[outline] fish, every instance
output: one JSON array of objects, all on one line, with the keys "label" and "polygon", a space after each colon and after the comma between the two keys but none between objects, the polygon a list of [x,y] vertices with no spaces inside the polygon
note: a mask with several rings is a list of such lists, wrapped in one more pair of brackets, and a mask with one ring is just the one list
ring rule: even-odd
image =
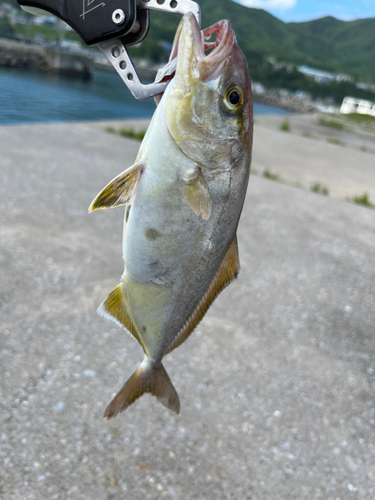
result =
[{"label": "fish", "polygon": [[178,414],[180,410],[179,397],[162,363],[163,357],[182,344],[190,335],[219,293],[237,277],[240,268],[236,233],[245,198],[250,173],[253,127],[252,97],[247,62],[238,45],[229,21],[223,20],[202,31],[192,13],[184,14],[177,31],[168,70],[160,78],[169,78],[169,83],[159,101],[138,153],[135,164],[113,179],[93,201],[88,211],[125,206],[123,245],[124,272],[120,282],[98,309],[99,314],[114,321],[134,337],[144,351],[143,361],[106,408],[103,416],[109,420],[127,408],[144,393],[151,393],[166,407]]}]

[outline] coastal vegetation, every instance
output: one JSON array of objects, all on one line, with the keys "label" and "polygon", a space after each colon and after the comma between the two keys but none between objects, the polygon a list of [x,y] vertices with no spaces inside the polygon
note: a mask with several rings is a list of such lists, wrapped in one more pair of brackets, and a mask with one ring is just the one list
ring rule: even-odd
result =
[{"label": "coastal vegetation", "polygon": [[[313,78],[306,76],[298,71],[296,67],[283,67],[278,70],[276,65],[264,59],[258,66],[252,66],[249,61],[249,67],[252,80],[262,83],[267,89],[274,88],[286,89],[295,92],[301,90],[308,93],[315,99],[331,98],[336,104],[341,104],[343,99],[348,95],[362,99],[371,100],[375,100],[375,94],[371,91],[358,88],[355,83],[347,81],[333,81],[329,83],[320,83]],[[375,19],[374,21],[374,30],[375,28]]]},{"label": "coastal vegetation", "polygon": [[[276,88],[294,91],[302,90],[310,94],[313,99],[330,98],[339,105],[347,95],[364,99],[375,100],[375,94],[364,88],[358,88],[354,82],[375,82],[375,45],[374,41],[375,25],[375,18],[344,22],[331,17],[300,23],[285,23],[261,9],[247,8],[230,0],[205,0],[201,2],[202,12],[202,26],[208,26],[223,18],[228,18],[231,22],[241,48],[245,54],[249,65],[252,80],[263,84],[266,89]],[[149,34],[141,44],[130,49],[132,56],[160,64],[168,59],[169,54],[179,20],[178,16],[171,16],[151,11],[151,26]],[[11,25],[5,18],[0,18],[0,37],[19,35],[31,38],[36,33],[45,37],[47,41],[61,40],[61,37],[78,40],[78,36],[72,31],[64,31],[48,26],[37,26],[18,24]],[[303,63],[318,69],[348,75],[349,80],[335,81],[320,83],[313,78],[303,74],[296,68]],[[0,5],[7,3],[18,8],[17,0],[0,0]]]},{"label": "coastal vegetation", "polygon": [[288,119],[284,119],[282,123],[280,125],[280,129],[281,131],[290,132],[290,124]]},{"label": "coastal vegetation", "polygon": [[105,130],[107,133],[116,134],[116,130],[115,128],[111,126],[107,126],[105,129]]},{"label": "coastal vegetation", "polygon": [[274,173],[267,169],[263,171],[263,177],[264,177],[271,180],[276,181],[280,181],[280,179],[279,175]]},{"label": "coastal vegetation", "polygon": [[327,196],[329,195],[329,189],[325,186],[319,182],[315,182],[310,185],[310,190],[313,192]]},{"label": "coastal vegetation", "polygon": [[137,140],[142,141],[146,133],[146,130],[140,131],[138,131],[138,132],[131,128],[127,128],[127,129],[122,128],[119,130],[119,134],[123,137],[131,138]]},{"label": "coastal vegetation", "polygon": [[8,19],[4,17],[3,17],[1,18],[0,19],[0,37],[3,37],[8,38],[14,36],[15,32],[14,28],[11,25]]},{"label": "coastal vegetation", "polygon": [[333,128],[339,130],[343,130],[344,128],[344,124],[338,121],[323,117],[320,117],[318,120],[318,124],[324,126]]},{"label": "coastal vegetation", "polygon": [[[202,4],[202,26],[210,26],[219,19],[229,18],[234,29],[240,46],[247,58],[252,80],[261,83],[267,88],[281,88],[293,91],[302,90],[311,94],[314,99],[329,97],[338,104],[348,95],[364,99],[374,99],[375,95],[368,90],[358,88],[353,81],[338,81],[322,84],[298,71],[297,67],[304,63],[319,69],[339,73],[344,73],[358,81],[375,82],[375,45],[374,41],[375,19],[370,19],[347,22],[328,17],[305,23],[285,23],[263,10],[247,8],[230,0],[205,0]],[[178,22],[177,18],[151,12],[151,28],[148,36],[140,46],[130,49],[133,56],[146,58],[159,62],[167,58]]]},{"label": "coastal vegetation", "polygon": [[[248,8],[231,0],[204,0],[200,2],[202,9],[202,24],[205,28],[220,19],[229,19],[236,33],[239,44],[247,57],[251,68],[257,69],[269,58],[296,64],[307,64],[316,68],[329,71],[347,73],[362,81],[375,81],[375,45],[374,41],[375,25],[375,18],[362,19],[346,22],[331,17],[327,17],[307,22],[295,23],[285,23],[262,9]],[[153,60],[160,60],[161,54],[160,46],[168,51],[173,39],[179,21],[178,17],[152,12],[150,32],[139,51],[143,56]],[[0,0],[0,5],[5,3],[18,8],[17,0]]]},{"label": "coastal vegetation", "polygon": [[375,116],[360,114],[356,113],[352,113],[345,116],[352,121],[356,123],[368,125],[375,125]]},{"label": "coastal vegetation", "polygon": [[146,130],[136,131],[132,128],[122,128],[118,130],[111,126],[107,126],[105,129],[106,133],[117,134],[123,137],[131,138],[140,141],[142,141],[146,133]]},{"label": "coastal vegetation", "polygon": [[364,193],[363,195],[355,196],[352,199],[353,202],[357,204],[365,206],[371,208],[375,208],[375,205],[370,201],[368,193]]},{"label": "coastal vegetation", "polygon": [[326,140],[328,143],[336,145],[345,146],[345,143],[340,140],[336,138],[327,137]]}]

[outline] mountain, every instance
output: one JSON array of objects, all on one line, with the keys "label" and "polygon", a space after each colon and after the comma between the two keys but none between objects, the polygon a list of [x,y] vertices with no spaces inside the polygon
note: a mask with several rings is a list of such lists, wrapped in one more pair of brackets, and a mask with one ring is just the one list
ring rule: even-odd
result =
[{"label": "mountain", "polygon": [[[375,18],[365,19],[348,22],[341,21],[331,17],[327,17],[309,22],[297,23],[285,23],[261,9],[249,8],[243,6],[230,0],[201,0],[202,18],[202,28],[213,24],[218,20],[225,18],[230,20],[241,48],[247,57],[250,67],[256,66],[262,59],[272,57],[279,61],[290,62],[296,64],[306,64],[321,69],[349,74],[360,80],[375,82]],[[143,43],[142,52],[156,53],[158,49],[158,41],[163,40],[171,44],[179,18],[158,13],[151,13],[151,25],[150,34]]]},{"label": "mountain", "polygon": [[[349,22],[340,21],[331,17],[328,17],[305,23],[291,23],[287,25],[300,39],[306,37],[310,42],[309,46],[301,45],[301,49],[312,57],[313,60],[320,60],[327,68],[331,68],[336,71],[342,71],[351,74],[359,79],[371,81],[375,81],[375,18],[361,19]],[[324,44],[324,48],[322,45],[322,53],[318,51],[317,39],[320,39]]]},{"label": "mountain", "polygon": [[202,9],[202,25],[206,26],[224,17],[228,18],[231,22],[242,50],[247,54],[253,51],[267,57],[274,57],[278,60],[300,64],[306,64],[331,71],[348,73],[357,78],[370,81],[375,81],[375,18],[357,20],[349,22],[340,21],[332,17],[327,17],[308,22],[298,23],[285,23],[261,9],[247,8],[230,0],[204,0],[200,2]]},{"label": "mountain", "polygon": [[[235,32],[240,46],[247,58],[251,69],[255,70],[268,58],[272,57],[279,61],[297,64],[306,64],[320,69],[352,75],[357,80],[375,82],[375,18],[363,19],[347,22],[328,17],[308,22],[298,23],[285,23],[261,9],[249,8],[229,0],[198,0],[202,10],[202,26],[206,27],[223,18],[229,19]],[[133,50],[133,54],[159,61],[167,57],[167,53],[160,50],[160,41],[166,46],[171,45],[180,17],[152,12],[150,33],[140,47]],[[6,3],[17,5],[16,0],[0,0],[0,4]]]}]

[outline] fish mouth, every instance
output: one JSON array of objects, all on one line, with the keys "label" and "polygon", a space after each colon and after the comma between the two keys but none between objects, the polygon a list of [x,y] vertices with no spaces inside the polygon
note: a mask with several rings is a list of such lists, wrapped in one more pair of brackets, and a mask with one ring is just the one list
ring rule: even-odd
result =
[{"label": "fish mouth", "polygon": [[[202,81],[206,81],[215,77],[221,68],[222,63],[226,61],[230,56],[235,40],[235,36],[231,28],[230,22],[227,20],[221,20],[212,26],[202,31],[204,40],[203,49],[203,58],[198,62],[199,74]],[[212,42],[207,41],[215,34],[215,40]],[[211,51],[207,54],[206,56],[206,51]]]},{"label": "fish mouth", "polygon": [[[228,20],[222,20],[203,30],[201,30],[195,17],[192,13],[188,13],[183,18],[177,30],[169,61],[165,67],[158,71],[155,82],[169,82],[177,76],[186,80],[190,77],[198,78],[205,83],[219,75],[223,63],[229,59],[231,52],[236,41],[234,33]],[[154,99],[159,102],[162,96],[162,93]],[[209,40],[215,35],[215,41]]]}]

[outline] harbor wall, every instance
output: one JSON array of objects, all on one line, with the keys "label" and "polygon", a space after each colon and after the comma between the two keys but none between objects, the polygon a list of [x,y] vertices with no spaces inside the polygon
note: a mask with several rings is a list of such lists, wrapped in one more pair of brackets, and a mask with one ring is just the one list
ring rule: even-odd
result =
[{"label": "harbor wall", "polygon": [[85,51],[70,51],[59,48],[27,43],[19,41],[0,38],[0,66],[25,68],[52,72],[72,76],[78,76],[84,78],[89,78],[93,70],[93,64],[92,55]]}]

